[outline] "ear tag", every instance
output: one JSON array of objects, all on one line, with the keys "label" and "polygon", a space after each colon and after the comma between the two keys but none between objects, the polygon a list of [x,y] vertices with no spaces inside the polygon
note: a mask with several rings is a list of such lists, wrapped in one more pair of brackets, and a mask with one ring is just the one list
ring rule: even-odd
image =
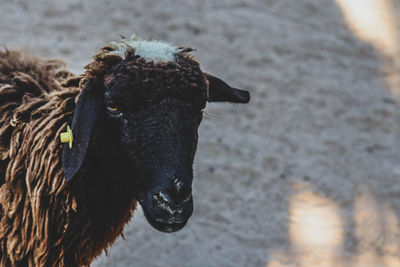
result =
[{"label": "ear tag", "polygon": [[70,128],[70,126],[67,126],[67,132],[64,132],[60,134],[61,143],[69,143],[69,147],[71,150],[72,146],[73,138],[73,134]]}]

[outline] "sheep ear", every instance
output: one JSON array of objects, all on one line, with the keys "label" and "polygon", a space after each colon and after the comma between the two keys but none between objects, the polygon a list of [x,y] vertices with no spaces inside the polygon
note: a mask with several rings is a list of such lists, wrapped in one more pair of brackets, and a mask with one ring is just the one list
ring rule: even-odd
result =
[{"label": "sheep ear", "polygon": [[230,87],[229,85],[222,80],[210,74],[204,73],[209,83],[208,102],[221,102],[244,103],[248,103],[250,99],[250,95],[248,91],[243,90]]},{"label": "sheep ear", "polygon": [[100,90],[95,90],[95,88],[87,84],[81,91],[74,113],[72,123],[72,128],[73,138],[72,149],[66,143],[63,149],[62,160],[65,178],[67,182],[71,181],[80,169],[85,159],[92,135],[95,123],[102,109],[103,103],[103,99]]}]

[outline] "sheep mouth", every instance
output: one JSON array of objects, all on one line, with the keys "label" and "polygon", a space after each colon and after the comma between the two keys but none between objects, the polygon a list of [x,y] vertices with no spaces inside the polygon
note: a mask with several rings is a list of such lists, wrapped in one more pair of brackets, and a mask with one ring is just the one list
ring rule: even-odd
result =
[{"label": "sheep mouth", "polygon": [[175,232],[181,230],[185,226],[193,212],[193,204],[192,200],[183,206],[179,209],[174,211],[166,209],[165,210],[165,206],[159,205],[153,205],[149,203],[143,198],[138,198],[139,202],[144,212],[145,217],[148,222],[152,226],[156,229],[162,232],[169,233]]},{"label": "sheep mouth", "polygon": [[145,213],[145,216],[150,225],[151,225],[156,229],[162,232],[168,233],[172,233],[180,230],[186,225],[187,221],[188,220],[176,222],[169,222],[159,218],[152,218]]}]

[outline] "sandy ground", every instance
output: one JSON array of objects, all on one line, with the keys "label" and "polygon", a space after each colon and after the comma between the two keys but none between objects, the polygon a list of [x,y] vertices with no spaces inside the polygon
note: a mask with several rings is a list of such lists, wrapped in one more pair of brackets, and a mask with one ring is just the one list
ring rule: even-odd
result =
[{"label": "sandy ground", "polygon": [[92,266],[400,266],[400,124],[398,64],[398,2],[389,0],[225,0],[214,1],[176,0],[52,1],[0,0],[0,43],[10,48],[31,48],[38,56],[62,58],[78,74],[98,48],[122,34],[129,35],[135,32],[145,38],[161,39],[179,45],[190,46],[197,49],[195,55],[206,71],[216,74],[234,86],[249,89],[253,95],[250,105],[209,104],[206,111],[214,118],[204,121],[200,129],[199,147],[195,164],[194,198],[195,211],[187,226],[176,234],[165,234],[154,230],[145,220],[141,210],[137,211],[132,221],[125,229],[125,240],[119,239],[107,255],[102,255]]}]

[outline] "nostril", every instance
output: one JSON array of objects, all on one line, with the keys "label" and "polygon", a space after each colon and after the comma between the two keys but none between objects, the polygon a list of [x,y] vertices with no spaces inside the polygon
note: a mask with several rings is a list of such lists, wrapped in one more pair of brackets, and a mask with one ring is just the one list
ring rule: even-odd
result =
[{"label": "nostril", "polygon": [[187,203],[190,202],[192,198],[192,194],[189,194],[187,197],[183,198],[183,199],[177,206],[177,207],[181,207]]},{"label": "nostril", "polygon": [[153,197],[156,201],[159,207],[167,211],[172,215],[174,215],[176,212],[176,210],[172,209],[169,203],[169,197],[165,194],[164,194],[160,191],[153,196]]},{"label": "nostril", "polygon": [[183,183],[183,182],[178,179],[174,176],[173,177],[173,182],[174,186],[178,193],[179,192],[182,190],[184,184]]},{"label": "nostril", "polygon": [[192,194],[189,194],[183,201],[183,203],[185,203],[189,202],[192,198]]},{"label": "nostril", "polygon": [[156,193],[153,197],[158,203],[160,205],[168,205],[168,204],[170,201],[169,197],[160,191]]},{"label": "nostril", "polygon": [[184,205],[192,200],[192,195],[191,193],[187,195],[183,198],[180,198],[180,200],[175,199],[175,201],[172,200],[169,195],[166,194],[160,191],[155,194],[154,193],[153,199],[156,201],[157,205],[164,209],[169,210],[183,207]]}]

